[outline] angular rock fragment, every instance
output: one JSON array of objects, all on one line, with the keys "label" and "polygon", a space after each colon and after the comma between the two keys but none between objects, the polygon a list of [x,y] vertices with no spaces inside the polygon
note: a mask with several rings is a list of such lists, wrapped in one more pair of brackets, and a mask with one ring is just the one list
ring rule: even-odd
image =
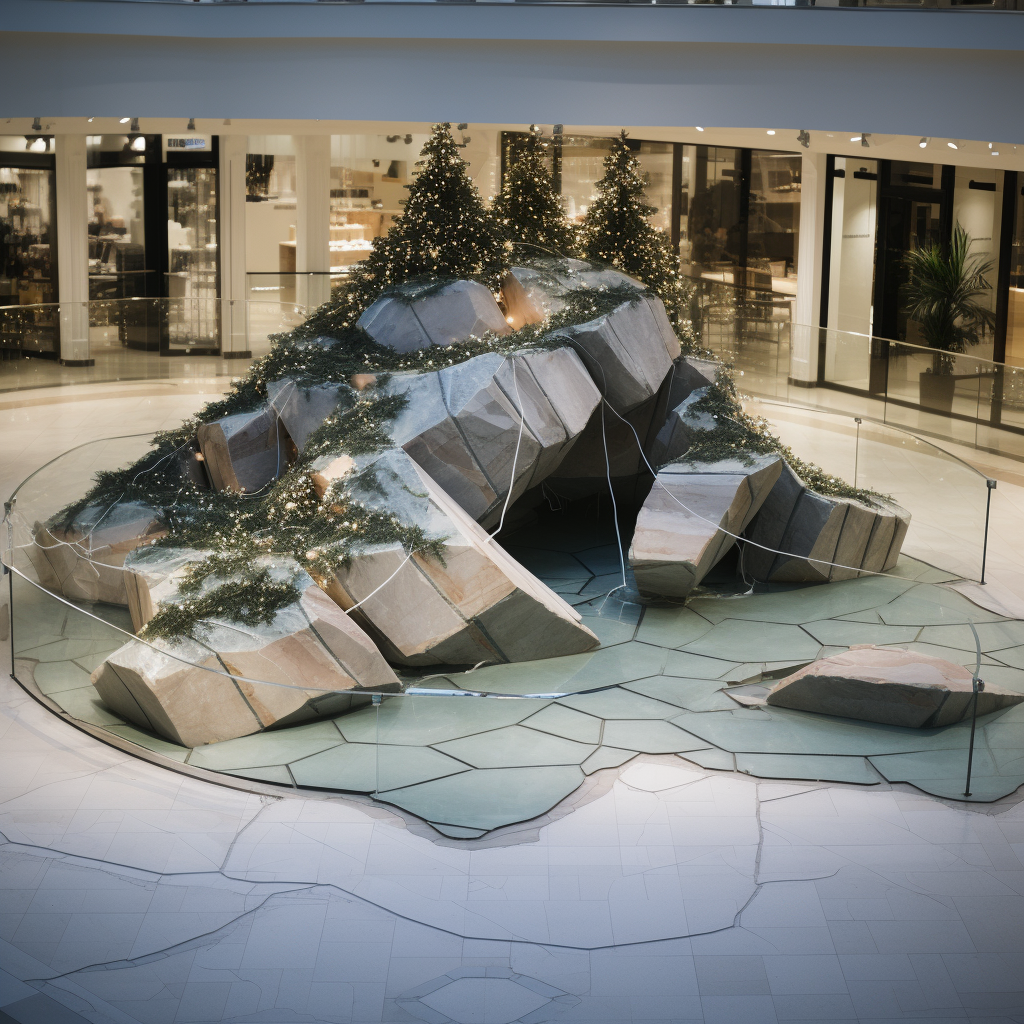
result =
[{"label": "angular rock fragment", "polygon": [[714,430],[718,423],[710,413],[694,408],[707,394],[707,386],[694,391],[671,410],[666,421],[650,446],[649,460],[655,468],[678,459],[685,455],[696,439],[699,432]]},{"label": "angular rock fragment", "polygon": [[126,502],[107,506],[91,505],[81,512],[67,528],[51,524],[35,523],[34,542],[28,551],[42,586],[73,601],[91,601],[122,605],[128,604],[123,565],[128,554],[138,547],[150,544],[166,534],[166,530],[153,509],[140,503]]},{"label": "angular rock fragment", "polygon": [[255,411],[231,415],[199,427],[197,436],[212,484],[216,490],[255,492],[287,470],[288,460],[283,437],[278,428],[278,415],[272,407],[266,406]]},{"label": "angular rock fragment", "polygon": [[391,662],[404,665],[472,665],[481,662],[513,662],[580,653],[597,646],[598,640],[572,608],[517,563],[474,522],[450,496],[400,448],[376,456],[319,458],[312,466],[312,480],[318,492],[329,502],[331,485],[345,486],[363,504],[386,509],[403,523],[419,525],[427,538],[444,540],[443,562],[423,552],[408,556],[399,542],[365,545],[324,589],[345,609],[360,604],[353,612]]},{"label": "angular rock fragment", "polygon": [[[209,620],[199,639],[132,641],[110,655],[92,674],[92,681],[103,702],[120,716],[173,742],[189,747],[247,735],[268,728],[341,713],[360,701],[359,690],[398,690],[398,679],[367,635],[290,559],[277,560],[270,568],[273,577],[293,580],[301,595],[297,601],[278,611],[270,623],[251,626],[224,619]],[[175,576],[198,553],[169,551],[163,562],[153,559],[151,578],[143,583],[150,612],[161,602],[176,598]],[[167,573],[157,582],[161,567]]]},{"label": "angular rock fragment", "polygon": [[809,490],[787,464],[747,533],[750,539],[764,548],[749,547],[744,564],[748,572],[758,580],[780,582],[820,582],[850,579],[867,572],[884,572],[895,566],[910,523],[910,513],[893,502],[877,497],[870,504],[849,498],[827,497]]},{"label": "angular rock fragment", "polygon": [[640,592],[645,595],[681,598],[686,596],[729,549],[761,505],[782,471],[782,459],[774,455],[753,455],[749,465],[739,460],[691,464],[679,462],[663,467],[638,517],[629,557]]},{"label": "angular rock fragment", "polygon": [[511,488],[513,500],[552,472],[566,456],[598,404],[601,396],[577,355],[570,348],[528,351],[508,356],[485,354],[435,373],[396,375],[387,387],[408,397],[407,406],[390,425],[391,437],[472,517],[483,523],[496,522]]},{"label": "angular rock fragment", "polygon": [[[897,648],[857,645],[845,652],[814,662],[780,681],[767,696],[768,705],[912,728],[933,728],[954,724],[970,716],[973,692],[971,671],[945,660]],[[980,717],[1024,702],[1024,695],[986,683],[978,696],[977,713]]]},{"label": "angular rock fragment", "polygon": [[580,355],[584,364],[604,396],[616,411],[622,414],[634,409],[657,394],[680,352],[680,344],[667,318],[663,303],[657,297],[644,294],[633,300],[624,302],[611,311],[583,324],[560,329],[551,336],[565,339]]},{"label": "angular rock fragment", "polygon": [[602,268],[587,262],[570,258],[561,260],[541,260],[531,266],[511,267],[502,281],[501,294],[509,321],[516,330],[528,323],[537,323],[564,309],[564,296],[573,291],[582,289],[605,290],[616,287],[627,286],[643,289],[642,283],[613,268]]},{"label": "angular rock fragment", "polygon": [[270,406],[275,411],[294,443],[298,453],[302,452],[310,434],[318,428],[339,406],[343,409],[351,407],[355,400],[353,388],[346,384],[329,383],[306,388],[286,378],[269,384],[267,388]]},{"label": "angular rock fragment", "polygon": [[379,344],[403,353],[435,345],[448,346],[489,332],[500,335],[508,334],[511,329],[488,288],[477,281],[459,280],[437,290],[418,284],[403,285],[391,290],[371,305],[361,316],[357,325],[363,329]]}]

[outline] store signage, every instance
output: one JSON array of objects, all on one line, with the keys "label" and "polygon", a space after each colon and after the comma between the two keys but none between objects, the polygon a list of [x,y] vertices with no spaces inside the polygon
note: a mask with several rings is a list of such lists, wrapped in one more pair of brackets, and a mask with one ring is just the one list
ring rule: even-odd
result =
[{"label": "store signage", "polygon": [[206,148],[206,139],[198,137],[181,137],[175,138],[167,138],[166,143],[168,149],[200,150]]}]

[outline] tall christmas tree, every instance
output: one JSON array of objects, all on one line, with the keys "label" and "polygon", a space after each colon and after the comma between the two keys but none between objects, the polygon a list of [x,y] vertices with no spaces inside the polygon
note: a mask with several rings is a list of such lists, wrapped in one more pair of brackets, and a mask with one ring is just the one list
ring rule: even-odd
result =
[{"label": "tall christmas tree", "polygon": [[577,233],[566,217],[561,201],[545,164],[544,143],[536,134],[531,133],[513,155],[502,189],[492,205],[492,212],[505,237],[520,249],[516,255],[522,258],[545,256],[571,256],[576,254],[578,243]]},{"label": "tall christmas tree", "polygon": [[341,299],[317,310],[309,319],[310,330],[325,331],[351,326],[385,288],[415,279],[475,278],[497,291],[502,273],[510,262],[511,244],[503,239],[491,214],[485,207],[461,157],[449,123],[435,124],[422,152],[426,163],[410,186],[404,210],[385,236],[376,239],[369,257],[353,271]]},{"label": "tall christmas tree", "polygon": [[656,209],[646,203],[645,182],[638,159],[628,146],[626,132],[622,131],[604,162],[605,174],[597,184],[598,196],[588,209],[582,229],[584,255],[588,259],[609,264],[640,280],[661,298],[672,321],[678,328],[683,325],[687,292],[679,267],[679,259],[666,236],[652,226],[647,218]]}]

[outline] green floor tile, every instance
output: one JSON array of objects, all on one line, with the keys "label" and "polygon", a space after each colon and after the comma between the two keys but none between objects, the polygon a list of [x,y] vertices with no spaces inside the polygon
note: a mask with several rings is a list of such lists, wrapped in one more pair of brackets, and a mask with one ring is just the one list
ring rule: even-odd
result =
[{"label": "green floor tile", "polygon": [[163,755],[174,760],[184,762],[188,756],[190,749],[173,743],[130,724],[116,725],[106,725],[107,731],[149,750]]},{"label": "green floor tile", "polygon": [[843,782],[861,784],[877,784],[882,781],[864,757],[813,755],[738,753],[735,757],[737,770],[760,778],[809,780]]},{"label": "green floor tile", "polygon": [[236,770],[224,770],[224,773],[243,778],[289,786],[294,786],[292,778],[286,766],[280,765],[255,768],[248,768]]},{"label": "green floor tile", "polygon": [[920,582],[935,583],[941,583],[959,579],[956,575],[905,555],[901,555],[896,566],[886,573],[891,576],[895,576]]},{"label": "green floor tile", "polygon": [[687,678],[720,679],[736,668],[736,662],[713,657],[708,657],[682,651],[666,651],[663,672],[667,675]]},{"label": "green floor tile", "polygon": [[597,635],[601,642],[602,648],[608,648],[629,642],[634,638],[636,628],[634,624],[592,615],[588,615],[584,609],[580,609],[583,619],[583,624]]},{"label": "green floor tile", "polygon": [[606,720],[613,719],[665,719],[677,714],[677,709],[671,705],[619,687],[610,689],[588,694],[580,694],[560,699],[560,704]]},{"label": "green floor tile", "polygon": [[698,598],[690,601],[687,607],[713,622],[720,622],[726,619],[750,619],[777,623],[796,624],[860,612],[883,605],[898,598],[915,585],[912,581],[879,577],[863,577],[858,579],[828,584],[814,585],[782,592],[722,598]]},{"label": "green floor tile", "polygon": [[126,723],[121,717],[114,714],[100,701],[93,686],[89,684],[81,688],[54,693],[51,698],[66,712],[75,719],[97,726],[121,725]]},{"label": "green floor tile", "polygon": [[382,799],[432,822],[488,830],[533,818],[547,811],[578,788],[585,776],[579,767],[545,767],[472,770],[446,778],[380,794]]},{"label": "green floor tile", "polygon": [[431,748],[353,743],[341,745],[290,763],[289,767],[298,785],[361,792],[372,792],[400,788],[466,771],[468,766]]},{"label": "green floor tile", "polygon": [[929,584],[918,584],[910,591],[878,610],[884,622],[890,625],[917,625],[921,626],[957,624],[1003,621],[1003,617],[987,611],[973,604],[955,591]]},{"label": "green floor tile", "polygon": [[65,690],[75,689],[90,685],[90,674],[72,661],[55,661],[53,662],[42,662],[35,666],[32,673],[34,681],[43,694],[52,695]]},{"label": "green floor tile", "polygon": [[697,640],[712,628],[713,624],[689,607],[650,607],[646,611],[637,635],[639,641],[668,648],[676,648]]},{"label": "green floor tile", "polygon": [[487,666],[470,672],[452,672],[445,677],[454,687],[487,693],[527,694],[532,693],[568,692],[588,686],[586,669],[599,652],[594,652],[536,661]]},{"label": "green floor tile", "polygon": [[644,720],[617,720],[606,722],[602,740],[605,745],[653,754],[674,753],[705,747],[707,743],[666,721]]},{"label": "green floor tile", "polygon": [[583,772],[588,775],[600,770],[610,768],[617,768],[637,755],[638,751],[626,750],[605,746],[601,746],[581,765]]},{"label": "green floor tile", "polygon": [[993,652],[985,656],[984,661],[989,663],[996,662],[1019,671],[1024,669],[1024,647],[1015,647]]},{"label": "green floor tile", "polygon": [[715,748],[706,748],[680,754],[680,757],[707,769],[718,770],[736,770],[735,758],[732,753]]},{"label": "green floor tile", "polygon": [[[879,646],[891,646],[897,649],[901,649],[948,661],[955,665],[965,666],[973,670],[976,663],[976,652],[921,642],[910,642],[912,643],[884,644]],[[987,655],[982,655],[982,665],[993,664]]]},{"label": "green floor tile", "polygon": [[589,571],[596,576],[621,572],[621,560],[620,552],[616,544],[607,544],[573,551],[575,557],[586,566]]},{"label": "green floor tile", "polygon": [[557,703],[553,703],[544,707],[536,713],[523,720],[522,724],[530,728],[583,743],[597,743],[600,739],[602,720]]},{"label": "green floor tile", "polygon": [[[1019,693],[1024,693],[1024,671],[1015,667],[1005,667],[994,665],[983,665],[981,675],[986,682],[1004,687]],[[998,652],[998,655],[988,656],[994,659],[1007,652]]]},{"label": "green floor tile", "polygon": [[402,744],[424,746],[515,724],[539,710],[545,704],[531,699],[495,699],[483,697],[448,697],[419,695],[408,697],[385,697],[379,709],[371,706],[336,719],[341,734],[350,742]]},{"label": "green floor tile", "polygon": [[[983,652],[995,652],[1024,645],[1024,622],[1012,620],[1000,622],[976,622],[975,627]],[[917,640],[974,652],[976,648],[976,642],[969,625],[924,626]]]},{"label": "green floor tile", "polygon": [[731,710],[735,705],[723,691],[723,682],[719,680],[700,680],[663,676],[627,683],[624,688],[661,701],[696,712],[722,710]]},{"label": "green floor tile", "polygon": [[190,765],[216,770],[251,768],[285,764],[341,744],[343,739],[332,721],[319,721],[276,730],[271,730],[195,748],[189,758]]},{"label": "green floor tile", "polygon": [[500,768],[554,765],[580,764],[595,751],[596,743],[583,743],[533,730],[520,725],[516,725],[438,744],[435,748],[476,768]]},{"label": "green floor tile", "polygon": [[881,617],[877,611],[873,609],[865,611],[846,615],[834,616],[837,621],[864,622],[880,624],[883,623]]},{"label": "green floor tile", "polygon": [[[934,751],[870,757],[872,765],[890,782],[907,782],[933,795],[963,799],[966,781],[967,750],[952,751]],[[1024,781],[1024,775],[1003,775],[988,750],[983,745],[976,745],[972,769],[971,793],[974,799],[982,801],[998,799],[1015,791]]]},{"label": "green floor tile", "polygon": [[937,730],[911,729],[771,707],[766,710],[750,709],[688,716],[685,727],[688,731],[714,745],[736,752],[803,754],[840,754],[864,756],[927,750],[955,749],[966,745],[969,729],[962,724]]},{"label": "green floor tile", "polygon": [[881,623],[860,623],[834,619],[828,619],[804,624],[803,628],[823,645],[848,647],[857,644],[894,644],[914,641],[919,639],[920,628],[915,626],[888,626]]},{"label": "green floor tile", "polygon": [[685,647],[685,652],[711,657],[721,657],[727,654],[736,661],[752,662],[813,660],[822,646],[797,625],[745,619],[726,619],[720,622],[708,633]]},{"label": "green floor tile", "polygon": [[543,580],[571,579],[593,575],[581,562],[568,552],[548,551],[518,545],[506,549],[523,567]]},{"label": "green floor tile", "polygon": [[450,838],[463,839],[472,839],[479,838],[486,834],[487,829],[477,829],[446,825],[435,822],[428,823],[440,833]]}]

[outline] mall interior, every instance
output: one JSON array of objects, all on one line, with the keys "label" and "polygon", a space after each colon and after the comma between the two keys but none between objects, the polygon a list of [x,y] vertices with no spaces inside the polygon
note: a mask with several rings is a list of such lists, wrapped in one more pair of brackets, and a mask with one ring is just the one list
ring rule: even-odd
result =
[{"label": "mall interior", "polygon": [[[907,1021],[1024,1024],[1024,137],[1019,110],[1024,24],[1018,1],[712,3],[0,0],[0,647],[0,1024],[546,1024],[893,1024]],[[527,166],[560,242],[515,206]]]}]

